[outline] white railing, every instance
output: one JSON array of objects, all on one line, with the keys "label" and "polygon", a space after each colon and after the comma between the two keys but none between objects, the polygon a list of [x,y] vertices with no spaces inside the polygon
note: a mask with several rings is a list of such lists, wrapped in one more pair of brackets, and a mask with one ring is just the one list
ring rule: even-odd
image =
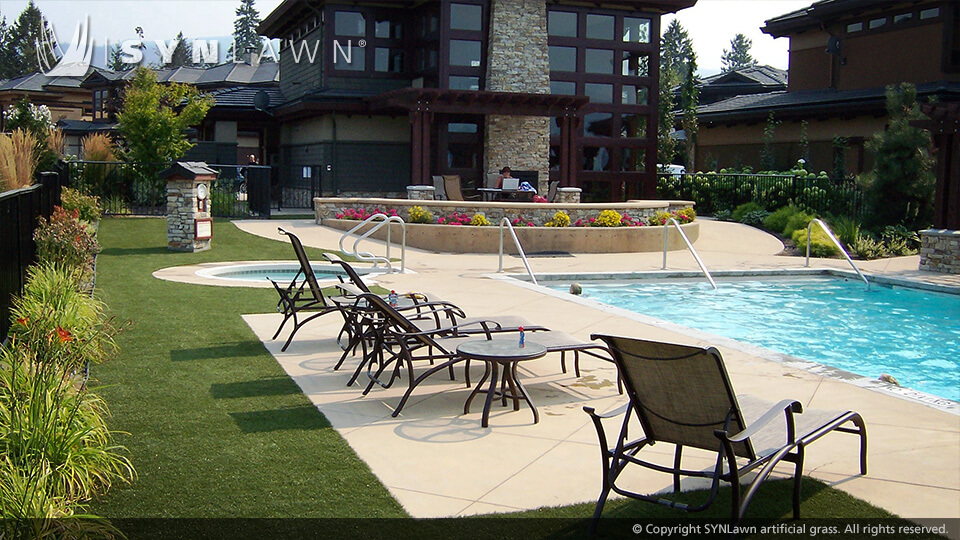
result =
[{"label": "white railing", "polygon": [[[397,216],[388,216],[382,213],[377,213],[366,219],[342,235],[339,241],[339,248],[344,255],[355,257],[362,261],[370,261],[374,263],[374,268],[378,268],[381,262],[385,263],[388,273],[393,273],[393,267],[390,260],[391,238],[391,230],[390,223],[399,223],[402,231],[400,266],[400,273],[405,272],[405,223],[403,219]],[[360,242],[367,238],[384,226],[387,226],[386,253],[385,257],[381,257],[369,252],[362,252],[357,249]],[[365,226],[376,221],[379,221],[367,231],[357,237],[352,246],[353,252],[347,251],[344,247],[344,241]]]},{"label": "white railing", "polygon": [[498,273],[504,272],[503,267],[504,224],[510,233],[524,265],[533,283],[538,286],[537,279],[533,273],[517,236],[512,225],[507,217],[503,217],[500,222],[499,227],[500,236],[499,241],[499,264]]},{"label": "white railing", "polygon": [[680,226],[680,224],[673,218],[668,218],[664,225],[663,261],[662,269],[665,270],[667,266],[667,255],[668,241],[669,225],[673,225],[679,233],[704,275],[715,290],[717,289],[717,285],[697,252]]},{"label": "white railing", "polygon": [[839,241],[825,223],[819,219],[812,219],[808,225],[807,230],[806,261],[805,266],[809,268],[810,264],[811,236],[812,226],[815,224],[819,225],[844,256],[850,265],[864,282],[869,291],[870,283],[851,258]]}]

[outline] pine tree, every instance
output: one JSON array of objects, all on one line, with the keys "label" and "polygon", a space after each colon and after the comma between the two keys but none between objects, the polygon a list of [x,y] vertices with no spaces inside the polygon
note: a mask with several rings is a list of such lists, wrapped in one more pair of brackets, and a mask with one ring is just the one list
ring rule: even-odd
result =
[{"label": "pine tree", "polygon": [[695,54],[692,54],[686,68],[686,74],[681,89],[681,106],[683,113],[681,122],[685,135],[684,157],[686,170],[691,172],[695,170],[695,149],[699,127],[697,115],[697,110],[699,103],[699,92],[697,86],[696,70],[697,70]]},{"label": "pine tree", "polygon": [[919,110],[915,85],[903,82],[900,86],[888,86],[886,92],[888,124],[886,129],[875,134],[867,144],[867,149],[874,153],[874,166],[871,172],[864,177],[866,199],[871,209],[871,225],[878,227],[900,224],[911,230],[917,230],[928,226],[932,223],[935,180],[933,169],[933,160],[930,154],[931,141],[930,132],[909,125],[909,121],[926,118]]},{"label": "pine tree", "polygon": [[240,6],[235,10],[236,18],[234,24],[234,32],[233,36],[234,42],[228,50],[228,61],[232,61],[236,58],[242,58],[248,48],[252,48],[259,54],[262,46],[260,37],[257,32],[260,21],[259,13],[254,6],[255,0],[241,0]]},{"label": "pine tree", "polygon": [[675,118],[674,111],[677,104],[672,91],[685,80],[690,69],[695,70],[695,55],[692,42],[687,32],[675,18],[664,32],[661,40],[658,121],[658,161],[662,164],[671,164],[677,153],[676,141],[670,136],[674,129]]},{"label": "pine tree", "polygon": [[752,40],[748,39],[744,34],[738,33],[731,41],[731,50],[724,49],[721,57],[722,67],[722,72],[727,72],[746,67],[757,65],[757,61],[751,56],[749,51],[752,46]]},{"label": "pine tree", "polygon": [[4,80],[13,77],[13,56],[14,56],[10,42],[10,29],[6,23],[6,19],[0,12],[0,80]]},{"label": "pine tree", "polygon": [[181,67],[188,67],[193,66],[192,55],[192,47],[188,44],[181,30],[176,37],[177,41],[177,44],[172,53],[170,63],[166,67],[174,68]]},{"label": "pine tree", "polygon": [[114,71],[122,71],[126,69],[126,65],[123,61],[123,55],[120,43],[117,43],[111,49],[109,59],[108,68]]},{"label": "pine tree", "polygon": [[[20,14],[16,22],[10,29],[8,33],[8,41],[6,49],[11,53],[11,61],[10,76],[15,77],[32,73],[39,71],[37,43],[42,42],[48,26],[39,8],[30,0],[28,4]],[[57,60],[47,51],[41,51],[48,65],[54,65]]]}]

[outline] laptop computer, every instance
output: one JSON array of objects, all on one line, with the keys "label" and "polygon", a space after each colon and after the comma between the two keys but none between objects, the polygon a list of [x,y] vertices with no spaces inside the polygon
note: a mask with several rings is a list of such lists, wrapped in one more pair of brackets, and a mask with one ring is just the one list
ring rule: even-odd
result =
[{"label": "laptop computer", "polygon": [[519,178],[504,178],[502,182],[502,187],[501,185],[503,191],[517,191],[519,187]]}]

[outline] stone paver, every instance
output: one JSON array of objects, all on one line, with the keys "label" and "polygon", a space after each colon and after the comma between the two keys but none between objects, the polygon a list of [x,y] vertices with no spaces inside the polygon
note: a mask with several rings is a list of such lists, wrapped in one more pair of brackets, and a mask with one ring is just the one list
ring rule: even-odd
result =
[{"label": "stone paver", "polygon": [[[480,407],[475,404],[470,415],[461,414],[467,394],[461,375],[453,382],[438,374],[418,388],[398,419],[389,416],[404,388],[399,382],[393,389],[375,388],[363,398],[359,388],[343,386],[353,369],[331,370],[341,352],[334,339],[340,321],[333,314],[304,327],[285,353],[278,350],[283,341],[271,341],[279,314],[244,316],[264,345],[400,502],[415,517],[469,515],[594,501],[599,489],[599,456],[594,431],[582,409],[583,404],[610,411],[625,400],[616,393],[613,367],[597,359],[584,359],[582,377],[561,373],[557,355],[521,364],[519,375],[540,410],[541,422],[533,426],[530,410],[492,409],[489,429],[480,428]],[[719,344],[736,390],[773,400],[791,397],[812,408],[853,409],[863,413],[869,434],[869,475],[858,477],[856,437],[832,433],[808,449],[805,473],[906,518],[960,517],[960,415],[791,367]],[[408,248],[407,267],[415,273],[376,277],[382,286],[400,291],[428,291],[461,306],[470,315],[519,315],[587,341],[592,332],[614,333],[700,345],[708,344],[669,325],[651,324],[552,295],[489,277],[497,268],[497,255],[438,254]],[[802,268],[803,258],[775,256],[783,247],[775,238],[744,225],[703,221],[696,247],[710,269]],[[537,273],[660,270],[661,252],[531,259],[531,265]],[[275,231],[278,225],[297,234],[309,246],[335,248],[340,233],[303,221],[237,221],[241,230],[285,242]],[[864,272],[956,285],[955,277],[917,272],[917,256],[862,262]],[[669,476],[646,472],[631,480],[644,492],[670,488]],[[692,270],[697,267],[688,252],[670,252],[668,268]],[[844,260],[815,260],[815,267],[849,268]],[[504,262],[509,272],[523,272],[521,260],[511,257]],[[707,457],[691,454],[692,463],[711,464]],[[670,461],[670,450],[664,448],[664,459]],[[473,366],[477,379],[482,366]]]}]

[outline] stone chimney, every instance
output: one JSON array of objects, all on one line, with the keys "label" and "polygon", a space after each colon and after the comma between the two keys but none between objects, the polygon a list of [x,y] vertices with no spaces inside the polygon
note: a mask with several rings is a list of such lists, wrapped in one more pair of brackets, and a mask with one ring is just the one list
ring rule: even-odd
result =
[{"label": "stone chimney", "polygon": [[[491,0],[491,8],[489,46],[487,57],[487,71],[486,90],[503,92],[546,93],[550,92],[546,0]],[[549,118],[486,115],[484,159],[485,172],[495,172],[506,165],[515,170],[535,170],[539,172],[539,185],[545,186],[549,171]]]},{"label": "stone chimney", "polygon": [[255,47],[248,47],[245,52],[245,56],[247,57],[247,63],[254,67],[258,67],[260,64],[260,57],[258,49]]}]

